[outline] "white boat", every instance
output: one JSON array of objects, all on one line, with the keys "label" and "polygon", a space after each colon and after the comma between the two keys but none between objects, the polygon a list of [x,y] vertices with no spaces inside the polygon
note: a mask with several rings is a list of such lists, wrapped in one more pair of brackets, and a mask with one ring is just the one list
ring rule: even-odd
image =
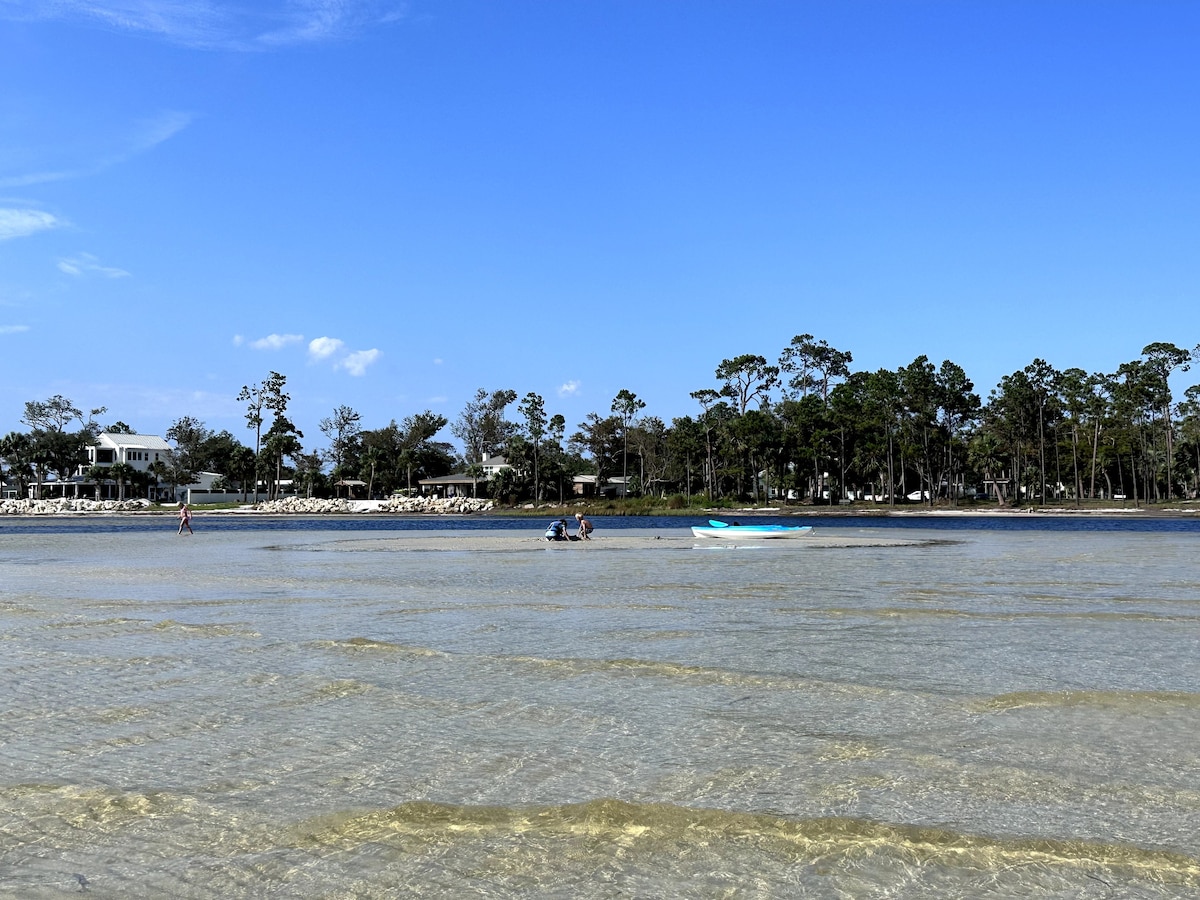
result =
[{"label": "white boat", "polygon": [[774,524],[758,525],[749,525],[731,524],[711,519],[708,526],[692,526],[693,535],[698,538],[713,538],[739,540],[753,540],[791,538],[804,536],[812,532],[812,526],[787,526]]}]

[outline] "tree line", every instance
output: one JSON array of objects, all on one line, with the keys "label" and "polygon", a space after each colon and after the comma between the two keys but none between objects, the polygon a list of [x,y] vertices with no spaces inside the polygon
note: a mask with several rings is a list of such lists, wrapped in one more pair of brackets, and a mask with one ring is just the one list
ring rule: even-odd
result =
[{"label": "tree line", "polygon": [[[877,502],[953,503],[982,494],[1001,505],[1125,496],[1136,503],[1200,497],[1200,384],[1188,387],[1177,401],[1169,381],[1200,358],[1200,346],[1188,351],[1165,341],[1151,344],[1111,374],[1056,368],[1040,358],[1004,377],[984,400],[963,368],[948,359],[936,366],[924,355],[895,370],[856,371],[851,353],[803,333],[794,337],[774,361],[752,353],[721,360],[711,384],[690,392],[698,410],[667,422],[646,412],[646,403],[628,388],[618,392],[606,413],[591,412],[569,434],[564,416],[549,413],[541,394],[479,388],[453,422],[429,409],[375,429],[364,429],[360,413],[343,404],[318,423],[326,444],[313,450],[289,418],[285,376],[273,371],[261,382],[244,386],[239,394],[253,448],[189,415],[175,420],[164,436],[175,445],[146,475],[126,466],[93,467],[86,475],[139,489],[148,481],[187,486],[202,471],[223,473],[221,486],[273,498],[288,483],[308,497],[345,494],[347,480],[362,481],[369,496],[415,490],[420,479],[462,471],[498,500],[568,500],[576,475],[592,475],[598,489],[615,482],[630,496],[674,496],[680,503],[725,498],[833,503],[841,499],[871,499]],[[133,432],[124,422],[100,426],[103,407],[85,413],[63,396],[26,403],[21,421],[31,429],[0,438],[0,459],[23,494],[28,484],[45,484],[49,473],[66,480],[80,466],[99,432]],[[509,467],[485,480],[483,463],[492,456],[504,456]],[[438,438],[447,427],[460,446]]]}]

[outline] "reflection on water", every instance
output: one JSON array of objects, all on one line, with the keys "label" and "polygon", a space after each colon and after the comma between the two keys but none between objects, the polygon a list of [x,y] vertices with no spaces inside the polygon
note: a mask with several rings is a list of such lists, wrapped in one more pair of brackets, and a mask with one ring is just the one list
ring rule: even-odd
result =
[{"label": "reflection on water", "polygon": [[834,548],[775,546],[733,553],[693,552],[684,527],[663,523],[620,533],[645,540],[611,552],[550,552],[507,530],[489,552],[380,552],[376,532],[212,528],[182,539],[171,530],[5,531],[0,544],[0,897],[112,896],[162,897],[629,896],[1098,896],[1176,897],[1200,893],[1200,666],[1200,582],[1194,574],[1196,534],[939,530],[934,545]]}]

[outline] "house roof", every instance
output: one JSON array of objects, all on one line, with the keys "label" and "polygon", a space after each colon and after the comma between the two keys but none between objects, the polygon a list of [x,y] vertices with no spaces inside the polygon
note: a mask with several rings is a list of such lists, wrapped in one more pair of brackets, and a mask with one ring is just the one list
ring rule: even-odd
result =
[{"label": "house roof", "polygon": [[161,437],[154,435],[144,435],[102,432],[98,435],[97,444],[119,448],[128,448],[163,451],[172,449],[169,443]]},{"label": "house roof", "polygon": [[469,485],[487,481],[487,478],[475,477],[461,473],[455,473],[453,474],[423,479],[419,479],[418,483],[422,485]]}]

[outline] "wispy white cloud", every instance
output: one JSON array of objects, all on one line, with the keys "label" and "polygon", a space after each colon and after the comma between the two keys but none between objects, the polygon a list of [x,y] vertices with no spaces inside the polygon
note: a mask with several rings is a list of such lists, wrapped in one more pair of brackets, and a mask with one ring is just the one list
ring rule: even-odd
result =
[{"label": "wispy white cloud", "polygon": [[[253,349],[260,350],[278,350],[292,344],[303,342],[303,335],[295,334],[274,334],[274,333],[250,342],[249,346]],[[239,343],[240,337],[235,339],[235,343]]]},{"label": "wispy white cloud", "polygon": [[49,213],[34,209],[0,208],[0,240],[5,240],[32,235],[40,231],[49,230],[59,227],[63,224],[61,220]]},{"label": "wispy white cloud", "polygon": [[[127,125],[112,142],[112,146],[94,149],[89,160],[73,166],[50,168],[0,178],[0,188],[27,187],[33,185],[67,180],[94,175],[153,149],[187,127],[195,119],[192,114],[179,111],[165,111],[155,116]],[[5,7],[6,0],[0,0],[0,17]]]},{"label": "wispy white cloud", "polygon": [[30,327],[26,325],[0,325],[0,334],[14,334],[26,332],[30,330]]},{"label": "wispy white cloud", "polygon": [[80,170],[65,169],[61,170],[45,170],[0,178],[0,187],[10,188],[17,187],[25,187],[38,184],[65,180],[80,177],[88,172]]},{"label": "wispy white cloud", "polygon": [[136,122],[130,133],[128,146],[123,153],[113,158],[111,162],[119,162],[130,156],[146,152],[166,141],[190,125],[196,116],[189,112],[174,110],[167,110],[153,117]]},{"label": "wispy white cloud", "polygon": [[83,277],[89,275],[96,275],[110,279],[128,277],[130,273],[120,268],[100,265],[96,257],[89,253],[81,253],[75,258],[59,258],[57,265],[58,269],[66,274],[76,277]]},{"label": "wispy white cloud", "polygon": [[320,361],[328,358],[339,352],[345,348],[344,342],[337,338],[321,337],[310,341],[308,349],[310,358],[314,361]]},{"label": "wispy white cloud", "polygon": [[218,41],[230,27],[231,15],[209,0],[1,0],[0,16],[12,20],[25,21],[56,20],[148,35],[183,43],[202,44]]},{"label": "wispy white cloud", "polygon": [[268,49],[347,38],[371,28],[396,22],[407,14],[406,0],[261,0],[253,4],[235,4],[206,0],[0,0],[0,18],[25,21],[58,20],[132,33],[195,48],[233,50]]},{"label": "wispy white cloud", "polygon": [[361,376],[365,374],[366,368],[376,361],[382,353],[377,349],[371,349],[352,352],[337,363],[334,367],[345,369],[351,376]]},{"label": "wispy white cloud", "polygon": [[572,397],[578,393],[581,384],[576,380],[572,380],[565,383],[559,387],[557,393],[560,398]]}]

